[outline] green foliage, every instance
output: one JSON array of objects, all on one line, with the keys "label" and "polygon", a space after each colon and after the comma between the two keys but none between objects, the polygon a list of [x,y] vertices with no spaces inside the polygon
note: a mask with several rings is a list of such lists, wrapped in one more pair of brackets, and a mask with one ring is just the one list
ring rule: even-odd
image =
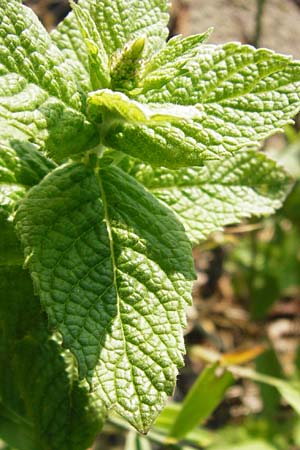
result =
[{"label": "green foliage", "polygon": [[[187,38],[177,37],[166,43],[168,2],[164,0],[103,1],[81,0],[59,27],[49,36],[32,12],[16,0],[0,0],[0,212],[1,236],[0,279],[5,298],[1,299],[0,344],[1,353],[0,432],[8,443],[21,449],[84,450],[101,428],[108,410],[113,409],[140,431],[147,432],[174,388],[178,366],[182,366],[184,349],[181,329],[185,323],[184,310],[191,300],[191,288],[194,275],[191,247],[214,231],[245,217],[269,214],[280,206],[290,188],[290,178],[280,166],[255,150],[258,141],[290,122],[300,108],[300,63],[282,55],[238,44],[206,45],[209,33]],[[205,403],[197,421],[206,417],[218,402],[228,382],[211,376],[221,389]],[[147,442],[133,434],[133,445],[147,449]],[[276,387],[292,402],[293,393],[277,382]],[[25,252],[23,256],[15,231]]]},{"label": "green foliage", "polygon": [[224,370],[224,372],[220,374],[217,373],[217,364],[213,365],[213,366],[205,368],[190,390],[183,403],[182,407],[171,428],[170,433],[171,437],[178,439],[183,437],[210,416],[213,411],[218,405],[223,398],[225,391],[233,382],[233,377],[230,372]]},{"label": "green foliage", "polygon": [[267,153],[280,162],[293,176],[295,180],[293,188],[284,205],[274,216],[261,222],[259,228],[241,238],[228,257],[227,267],[232,274],[237,296],[244,298],[251,298],[250,311],[254,319],[263,319],[275,301],[279,298],[291,295],[300,284],[300,256],[298,248],[300,237],[299,221],[300,217],[299,211],[300,185],[300,138],[298,133],[292,134],[288,128],[289,141],[288,145],[279,151],[271,148],[267,148]]}]

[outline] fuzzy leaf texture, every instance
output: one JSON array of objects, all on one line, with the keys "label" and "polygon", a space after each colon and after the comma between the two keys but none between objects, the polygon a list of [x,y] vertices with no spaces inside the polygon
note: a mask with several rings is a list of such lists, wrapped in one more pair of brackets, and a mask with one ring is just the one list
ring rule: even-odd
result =
[{"label": "fuzzy leaf texture", "polygon": [[223,161],[208,161],[204,167],[183,168],[178,170],[171,170],[163,168],[156,168],[128,159],[121,162],[123,169],[145,186],[149,191],[172,209],[180,219],[192,243],[196,244],[208,237],[213,232],[222,230],[224,226],[236,223],[245,218],[253,216],[270,215],[281,206],[291,187],[292,179],[278,164],[261,153],[250,150],[239,152]]},{"label": "fuzzy leaf texture", "polygon": [[23,260],[19,241],[18,241],[11,222],[6,222],[5,229],[1,221],[1,236],[0,245],[1,257],[8,254],[10,258],[0,258],[0,292],[6,294],[1,296],[0,311],[0,434],[12,447],[23,450],[81,450],[89,446],[102,425],[105,412],[103,403],[92,395],[86,382],[79,380],[73,357],[67,352],[62,350],[61,345],[48,329],[46,318],[42,312],[38,300],[34,295],[32,283],[28,272],[22,269]]},{"label": "fuzzy leaf texture", "polygon": [[9,143],[0,143],[0,214],[8,215],[13,212],[16,202],[23,197],[28,189],[36,184],[51,170],[55,167],[54,163],[37,150],[36,146],[28,142],[20,141],[16,139],[11,139]]},{"label": "fuzzy leaf texture", "polygon": [[190,245],[180,224],[172,212],[157,200],[132,178],[116,167],[108,167],[95,173],[82,164],[70,164],[55,170],[30,192],[19,208],[16,217],[17,227],[29,259],[29,266],[35,286],[52,324],[62,333],[65,345],[77,356],[80,374],[88,378],[108,407],[113,407],[138,429],[145,432],[173,390],[178,366],[182,364],[182,354],[184,347],[180,329],[184,324],[184,308],[190,301],[190,294],[194,272]]},{"label": "fuzzy leaf texture", "polygon": [[[11,379],[10,393],[17,392],[13,409],[26,416],[35,430],[38,448],[81,450],[102,423],[105,408],[114,408],[139,430],[146,432],[173,390],[184,350],[181,328],[185,324],[184,309],[189,302],[194,273],[190,241],[196,242],[223,226],[254,214],[268,214],[280,205],[288,188],[289,179],[280,168],[260,154],[244,150],[289,122],[300,109],[300,64],[288,57],[238,44],[206,45],[207,33],[187,38],[177,37],[167,42],[168,1],[162,0],[80,0],[66,19],[49,36],[33,13],[16,0],[0,0],[0,207],[3,256],[0,261],[11,268],[24,262],[10,221],[14,217],[35,289],[49,318],[49,332],[43,316],[38,321],[39,325],[17,339],[6,358],[15,351],[15,360],[20,369]],[[85,443],[70,442],[80,421],[79,404],[88,435]],[[49,408],[51,418],[38,414],[46,391],[53,401]],[[31,367],[34,374],[43,373],[41,386],[36,386],[29,377]],[[99,415],[94,413],[94,402],[99,402]],[[62,415],[57,414],[59,402],[64,405]],[[132,157],[141,163],[123,164]],[[56,373],[63,379],[60,385],[55,384]],[[115,164],[124,157],[122,167]]]},{"label": "fuzzy leaf texture", "polygon": [[81,10],[80,18],[82,26],[78,25],[72,11],[51,34],[53,40],[61,50],[67,63],[71,64],[76,73],[80,86],[86,91],[91,91],[93,85],[92,81],[93,75],[90,70],[89,63],[89,45],[86,39],[86,33],[95,35],[94,25],[98,31],[96,41],[101,59],[101,65],[106,72],[112,62],[118,60],[122,50],[127,42],[142,37],[147,38],[144,56],[148,57],[163,46],[168,35],[167,25],[169,18],[168,12],[169,6],[168,2],[164,0],[149,0],[145,1],[133,0],[129,3],[122,0],[111,1],[107,0],[98,1],[94,0],[80,0],[78,3]]},{"label": "fuzzy leaf texture", "polygon": [[300,72],[300,63],[266,49],[257,50],[252,47],[235,43],[220,45],[207,45],[202,43],[203,35],[184,38],[176,37],[150,61],[146,67],[138,87],[127,94],[139,102],[173,105],[174,110],[180,105],[188,107],[197,107],[199,113],[194,117],[182,114],[182,121],[173,122],[167,119],[160,122],[151,120],[146,123],[135,121],[113,121],[111,129],[106,133],[105,142],[109,147],[122,151],[148,162],[153,165],[175,168],[194,165],[202,165],[205,160],[222,158],[243,147],[258,145],[260,140],[279,130],[294,117],[299,110]]},{"label": "fuzzy leaf texture", "polygon": [[15,0],[0,0],[0,119],[5,121],[6,126],[13,127],[23,134],[24,138],[45,148],[48,153],[56,157],[59,148],[59,158],[70,153],[76,153],[87,149],[97,144],[98,140],[98,134],[96,128],[88,122],[82,112],[82,103],[73,74],[57,47],[52,43],[48,34],[32,11]]}]

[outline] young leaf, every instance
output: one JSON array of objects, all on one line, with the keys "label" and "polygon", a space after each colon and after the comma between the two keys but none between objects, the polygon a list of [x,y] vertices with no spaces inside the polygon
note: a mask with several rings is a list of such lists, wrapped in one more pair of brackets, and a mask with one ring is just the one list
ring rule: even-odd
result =
[{"label": "young leaf", "polygon": [[131,163],[124,160],[122,164],[125,171],[127,166],[127,171],[162,201],[168,205],[180,218],[191,241],[195,244],[207,237],[211,233],[221,229],[226,225],[233,224],[244,218],[261,215],[272,214],[274,210],[280,207],[291,186],[291,179],[284,170],[273,161],[267,158],[264,154],[253,151],[242,151],[228,158],[218,161],[208,161],[204,167],[184,168],[174,171],[162,168],[155,169],[144,164]]},{"label": "young leaf", "polygon": [[71,67],[76,77],[76,82],[79,88],[83,92],[89,92],[93,90],[90,75],[90,68],[88,55],[86,49],[86,44],[82,38],[82,34],[79,28],[73,12],[72,10],[67,16],[50,34],[52,40],[60,50],[66,64]]},{"label": "young leaf", "polygon": [[80,112],[83,108],[72,71],[64,61],[61,53],[51,40],[48,34],[32,11],[15,0],[2,0],[0,5],[0,118],[5,120],[6,125],[19,129],[28,139],[39,145],[46,145],[48,152],[62,158],[70,153],[74,154],[92,147],[98,143],[98,134],[96,128],[86,120],[85,116]]},{"label": "young leaf", "polygon": [[88,97],[88,105],[93,115],[103,115],[107,121],[104,125],[108,130],[106,134],[109,134],[109,122],[117,123],[121,123],[125,120],[134,124],[151,122],[155,123],[174,122],[200,117],[200,113],[197,107],[168,104],[143,104],[130,99],[123,92],[115,92],[109,89],[104,89],[90,93]]},{"label": "young leaf", "polygon": [[65,345],[76,355],[81,375],[87,375],[108,407],[113,407],[137,428],[145,433],[162,407],[166,398],[173,390],[177,371],[176,366],[181,365],[184,347],[180,329],[184,322],[184,308],[190,301],[190,291],[194,273],[189,244],[183,229],[171,211],[146,191],[132,178],[116,167],[108,167],[95,172],[81,164],[70,164],[55,170],[37,186],[31,189],[18,210],[16,218],[17,227],[29,259],[29,267],[36,287],[52,324],[56,326],[63,335]]},{"label": "young leaf", "polygon": [[210,367],[206,367],[196,381],[186,397],[176,418],[170,431],[170,436],[179,440],[187,435],[187,433],[204,421],[213,411],[221,401],[227,388],[233,383],[234,379],[230,372],[226,371],[220,375],[217,374],[217,364]]},{"label": "young leaf", "polygon": [[168,34],[167,24],[169,19],[168,11],[170,3],[166,0],[133,0],[128,3],[124,0],[116,0],[112,1],[108,0],[97,1],[93,0],[84,0],[83,4],[85,8],[88,8],[92,17],[96,24],[101,37],[102,42],[108,56],[110,56],[118,50],[123,48],[126,43],[131,40],[142,36],[146,36],[146,47],[145,56],[160,49],[164,44]]},{"label": "young leaf", "polygon": [[[215,159],[227,154],[225,150],[219,147],[218,142],[212,134],[203,129],[191,129],[194,121],[202,117],[201,107],[163,103],[141,103],[131,99],[121,92],[115,92],[108,89],[103,89],[89,94],[88,99],[88,115],[103,122],[101,129],[103,142],[106,146],[128,154],[156,166],[165,166],[171,168],[193,165],[200,165],[207,159]],[[206,147],[209,143],[215,142],[217,149]],[[185,135],[186,130],[190,131]]]},{"label": "young leaf", "polygon": [[[108,58],[115,57],[122,48],[130,41],[140,37],[146,37],[146,42],[144,56],[148,57],[154,52],[163,47],[168,34],[167,24],[169,20],[169,2],[166,0],[133,0],[129,3],[124,0],[116,0],[112,1],[106,0],[99,1],[93,0],[81,0],[79,4],[81,8],[81,28],[89,29],[90,23],[89,16],[96,25],[102,44]],[[80,69],[83,69],[83,74],[80,78],[80,84],[84,87],[89,84],[89,65],[84,42],[82,40],[82,35],[72,11],[51,35],[53,40],[63,52],[67,61],[75,68],[76,73],[80,74]]]},{"label": "young leaf", "polygon": [[[184,38],[180,35],[175,36],[170,39],[167,43],[167,45],[154,55],[154,56],[148,63],[145,69],[145,75],[154,71],[169,64],[171,67],[173,62],[177,62],[178,58],[184,58],[184,54],[189,56],[187,57],[193,59],[197,57],[199,51],[199,47],[206,42],[209,38],[213,30],[211,27],[207,32],[200,34],[189,36]],[[186,58],[181,61],[185,61]]]},{"label": "young leaf", "polygon": [[139,37],[126,44],[122,51],[117,54],[113,57],[110,65],[111,69],[111,85],[114,90],[131,90],[135,88],[140,80],[143,67],[143,58],[142,58],[146,42],[145,37]]},{"label": "young leaf", "polygon": [[86,52],[88,53],[89,65],[89,71],[93,90],[108,87],[110,83],[109,68],[109,63],[107,55],[103,47],[101,39],[94,22],[90,15],[88,10],[82,8],[78,5],[72,2],[72,8],[83,39],[86,45]]}]

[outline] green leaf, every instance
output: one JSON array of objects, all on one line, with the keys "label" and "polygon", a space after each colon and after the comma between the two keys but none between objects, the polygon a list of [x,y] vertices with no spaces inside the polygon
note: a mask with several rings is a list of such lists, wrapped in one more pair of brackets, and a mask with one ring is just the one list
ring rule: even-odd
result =
[{"label": "green leaf", "polygon": [[[24,401],[27,415],[34,425],[36,433],[41,443],[42,449],[65,450],[81,450],[91,445],[96,435],[102,428],[105,415],[105,409],[99,400],[95,401],[94,396],[89,392],[89,388],[86,382],[79,382],[76,373],[75,367],[72,368],[72,356],[62,352],[60,344],[48,338],[44,331],[40,335],[28,336],[18,343],[14,360],[14,365],[17,376],[17,383]],[[45,399],[47,399],[47,408],[45,408]]]},{"label": "green leaf", "polygon": [[184,308],[190,301],[190,293],[194,272],[190,245],[181,226],[171,211],[157,200],[132,178],[116,167],[107,167],[95,173],[82,164],[70,164],[55,170],[37,186],[31,189],[19,208],[16,218],[17,227],[29,259],[29,266],[35,285],[52,324],[56,326],[63,335],[64,343],[77,357],[80,373],[87,375],[108,407],[113,407],[139,430],[146,431],[173,390],[178,366],[182,364],[183,340],[180,330],[185,321]]},{"label": "green leaf", "polygon": [[79,88],[83,92],[89,92],[93,89],[91,85],[89,59],[86,49],[86,45],[84,41],[73,12],[70,12],[64,20],[50,33],[50,37],[59,49],[60,50],[66,64],[71,67],[76,77],[76,82]]},{"label": "green leaf", "polygon": [[5,445],[2,439],[0,439],[0,446],[1,450],[40,450],[40,444],[35,441],[35,438],[33,428],[26,420],[7,409],[7,407],[0,402],[0,436],[6,441],[4,442],[11,443],[9,447]]},{"label": "green leaf", "polygon": [[131,90],[136,87],[141,77],[143,68],[143,58],[142,58],[146,42],[145,37],[139,37],[126,44],[122,51],[113,57],[110,65],[111,67],[111,85],[114,90]]},{"label": "green leaf", "polygon": [[[141,159],[154,166],[162,166],[174,169],[190,166],[200,166],[207,160],[215,160],[225,156],[229,157],[230,153],[221,146],[222,139],[214,132],[195,126],[195,121],[190,119],[190,111],[196,110],[193,107],[176,105],[167,104],[167,113],[176,110],[188,113],[186,118],[183,116],[181,121],[172,119],[170,122],[170,117],[162,117],[160,121],[154,120],[144,123],[137,123],[122,121],[112,122],[105,136],[105,143],[107,147],[126,153],[136,158]],[[197,115],[199,115],[199,111],[197,107]],[[150,104],[152,109],[154,104]]]},{"label": "green leaf", "polygon": [[[188,59],[194,59],[198,56],[199,50],[204,43],[208,40],[213,30],[211,27],[207,32],[200,34],[189,36],[184,38],[180,35],[175,36],[170,39],[165,47],[155,54],[153,58],[148,63],[145,68],[145,75],[150,74],[151,77],[153,71],[154,72],[162,67],[165,71],[168,67],[175,73],[180,70],[179,66],[177,63],[181,57],[181,62],[187,62]],[[143,85],[147,83],[147,79],[145,79]]]},{"label": "green leaf", "polygon": [[225,370],[222,374],[217,374],[217,363],[212,366],[205,368],[190,390],[184,401],[170,431],[170,436],[179,440],[183,438],[194,428],[206,419],[214,410],[222,400],[226,389],[233,383],[234,379],[230,372]]},{"label": "green leaf", "polygon": [[88,122],[82,112],[83,108],[71,68],[67,64],[58,48],[53,44],[49,36],[36,17],[29,8],[21,5],[15,0],[1,2],[0,9],[0,118],[5,120],[7,126],[17,128],[29,140],[41,146],[46,146],[48,153],[59,159],[71,154],[75,154],[96,145],[98,141],[98,134],[96,128]]},{"label": "green leaf", "polygon": [[226,225],[238,222],[243,218],[274,213],[275,209],[279,208],[290,188],[291,180],[284,170],[273,161],[267,158],[264,154],[253,151],[242,151],[228,158],[217,161],[211,161],[206,163],[205,167],[184,168],[174,171],[162,168],[156,169],[144,164],[138,164],[124,159],[122,163],[123,167],[127,171],[156,196],[173,210],[180,218],[191,241],[197,243],[205,238],[211,233],[221,229]]},{"label": "green leaf", "polygon": [[[63,53],[66,61],[71,65],[79,79],[79,83],[85,92],[91,91],[89,58],[86,49],[86,43],[82,38],[82,30],[91,30],[91,20],[95,23],[100,40],[94,40],[103,59],[101,65],[108,58],[111,63],[119,58],[121,49],[129,42],[141,37],[146,38],[143,56],[146,58],[164,46],[168,33],[167,25],[169,20],[169,4],[167,0],[146,0],[142,1],[134,0],[127,4],[124,0],[116,0],[112,2],[108,0],[99,1],[91,0],[82,0],[78,3],[81,9],[80,16],[81,23],[79,27],[74,16],[74,12],[71,12],[51,35],[53,40]],[[104,49],[106,55],[105,57],[102,49]]]},{"label": "green leaf", "polygon": [[36,184],[51,170],[55,167],[54,163],[37,150],[36,146],[28,142],[24,142],[13,139],[9,144],[0,142],[0,213],[10,214],[13,210],[17,201],[24,196],[28,188]]},{"label": "green leaf", "polygon": [[192,106],[163,103],[141,103],[127,97],[124,93],[112,91],[108,89],[103,89],[89,94],[88,99],[88,114],[92,119],[101,123],[101,133],[103,142],[106,146],[143,160],[155,166],[163,166],[174,168],[191,165],[201,165],[205,159],[220,158],[222,151],[214,152],[207,148],[207,136],[203,142],[197,142],[198,137],[185,136],[184,131],[193,121],[202,116],[201,110],[197,106]]},{"label": "green leaf", "polygon": [[86,50],[88,54],[89,64],[89,69],[91,80],[91,84],[94,90],[102,88],[108,87],[110,83],[109,67],[109,63],[107,55],[103,47],[101,39],[95,24],[87,9],[82,8],[73,2],[71,2],[72,8],[83,39],[86,45]]},{"label": "green leaf", "polygon": [[[278,378],[282,378],[284,374],[276,353],[274,349],[271,348],[264,352],[255,359],[255,365],[257,372],[272,376],[272,375]],[[278,414],[278,410],[280,405],[280,397],[279,393],[275,387],[264,383],[262,383],[259,385],[261,397],[263,405],[263,411],[266,416],[273,418]]]},{"label": "green leaf", "polygon": [[72,356],[61,349],[61,345],[47,330],[47,323],[40,309],[38,299],[34,297],[32,285],[29,274],[20,267],[0,267],[0,288],[5,294],[0,304],[0,399],[5,406],[0,409],[0,433],[11,445],[17,445],[18,439],[23,439],[20,448],[27,450],[81,450],[89,446],[102,425],[105,412],[103,404],[90,393],[87,383],[79,380]]},{"label": "green leaf", "polygon": [[[90,93],[88,97],[88,104],[92,110],[92,114],[105,115],[108,121],[119,122],[126,120],[133,123],[153,121],[154,122],[164,122],[167,120],[171,122],[181,121],[185,119],[190,119],[199,116],[199,112],[196,107],[165,104],[143,104],[129,99],[123,92],[115,92],[109,89],[104,89]],[[105,123],[104,125],[107,129],[109,125]]]},{"label": "green leaf", "polygon": [[202,117],[181,128],[186,137],[194,138],[200,144],[206,144],[209,150],[215,153],[234,150],[246,145],[253,144],[280,129],[293,118],[299,110],[300,61],[291,62],[290,58],[265,49],[257,50],[250,46],[243,46],[237,42],[221,45],[199,45],[196,35],[188,38],[171,40],[167,47],[155,56],[146,68],[139,92],[136,93],[136,99],[142,102],[175,103],[183,105],[202,105]]},{"label": "green leaf", "polygon": [[1,235],[0,244],[0,267],[4,265],[18,265],[22,266],[24,262],[23,252],[21,248],[20,243],[15,234],[14,227],[12,222],[8,220],[6,214],[2,213],[0,208],[0,231]]},{"label": "green leaf", "polygon": [[0,144],[0,182],[4,181],[18,183],[28,187],[38,184],[45,175],[56,167],[56,164],[39,152],[36,146],[28,142],[21,142],[17,140],[12,140],[10,143],[11,147],[6,147]]},{"label": "green leaf", "polygon": [[133,0],[128,3],[124,0],[116,0],[112,1],[108,0],[97,1],[93,0],[83,0],[80,4],[89,11],[92,18],[95,22],[104,47],[108,56],[123,48],[127,42],[142,36],[146,36],[146,42],[145,57],[158,50],[163,46],[168,35],[167,25],[169,18],[168,12],[170,3],[166,0],[145,0],[142,2],[139,0]]}]

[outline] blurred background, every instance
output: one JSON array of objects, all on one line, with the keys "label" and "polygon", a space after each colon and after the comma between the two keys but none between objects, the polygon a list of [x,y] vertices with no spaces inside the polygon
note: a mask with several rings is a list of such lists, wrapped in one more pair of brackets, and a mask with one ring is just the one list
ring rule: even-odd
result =
[{"label": "blurred background", "polygon": [[[262,144],[262,150],[278,160],[294,176],[295,184],[283,208],[275,215],[266,219],[258,218],[228,227],[224,232],[213,235],[208,241],[194,249],[194,254],[197,277],[194,289],[194,306],[188,310],[188,324],[185,334],[187,348],[186,365],[180,372],[177,389],[173,401],[182,402],[208,362],[220,357],[225,362],[232,362],[242,370],[235,383],[227,390],[224,398],[212,414],[203,416],[202,424],[194,433],[185,435],[181,443],[162,444],[155,433],[166,431],[180,405],[171,404],[157,423],[149,440],[138,437],[118,418],[112,418],[92,449],[129,450],[171,449],[252,450],[300,450],[300,401],[300,389],[294,389],[300,382],[300,210],[300,120],[296,118],[295,125],[287,127],[284,134],[274,136]],[[300,58],[300,0],[173,0],[170,35],[179,34],[187,35],[201,33],[211,27],[215,29],[209,42],[220,43],[234,40],[260,47],[266,47]],[[69,12],[68,0],[29,0],[24,3],[33,8],[49,31]],[[199,391],[198,408],[201,408],[201,396],[211,395],[209,385]],[[260,382],[259,375],[270,376],[270,382]],[[283,385],[271,384],[273,379],[284,381]],[[243,376],[242,369],[250,369],[250,375]]]}]

